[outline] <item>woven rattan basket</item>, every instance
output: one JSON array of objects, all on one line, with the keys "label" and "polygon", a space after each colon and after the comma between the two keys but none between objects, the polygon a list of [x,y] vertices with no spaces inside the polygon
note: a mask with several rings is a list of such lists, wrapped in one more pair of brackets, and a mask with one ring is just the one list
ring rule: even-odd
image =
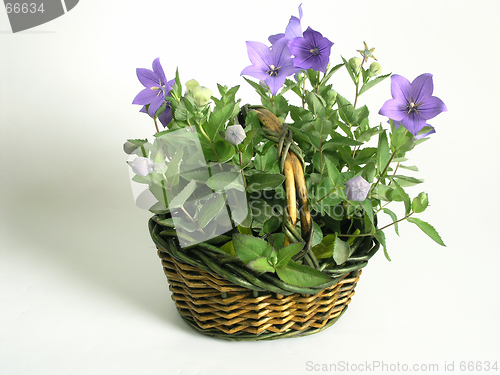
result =
[{"label": "woven rattan basket", "polygon": [[[267,137],[276,142],[280,159],[280,168],[285,177],[287,208],[284,212],[284,222],[283,231],[288,242],[305,242],[305,247],[298,260],[319,269],[330,277],[330,282],[313,287],[299,287],[285,283],[274,275],[255,273],[216,246],[204,242],[181,249],[175,231],[164,226],[167,215],[156,215],[149,220],[149,230],[156,247],[169,283],[173,299],[182,318],[195,329],[204,334],[229,340],[270,340],[279,338],[303,336],[319,332],[334,324],[345,311],[351,300],[362,269],[379,248],[378,242],[371,236],[359,237],[352,247],[354,251],[345,263],[339,266],[329,263],[328,268],[317,260],[311,251],[313,234],[313,227],[308,205],[307,191],[301,187],[305,186],[303,169],[304,165],[300,149],[293,143],[291,132],[270,112],[261,108],[253,109],[257,114]],[[296,229],[297,216],[300,216],[300,233]],[[294,207],[298,207],[298,215]]]}]

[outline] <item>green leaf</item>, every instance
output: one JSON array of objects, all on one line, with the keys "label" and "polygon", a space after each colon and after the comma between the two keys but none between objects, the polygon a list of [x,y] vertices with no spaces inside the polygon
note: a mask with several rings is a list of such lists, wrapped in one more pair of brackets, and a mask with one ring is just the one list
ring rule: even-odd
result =
[{"label": "green leaf", "polygon": [[285,268],[293,256],[297,254],[303,249],[304,244],[303,242],[299,242],[297,243],[293,243],[279,250],[277,256],[277,260],[276,268]]},{"label": "green leaf", "polygon": [[390,257],[387,250],[386,243],[385,235],[383,231],[379,231],[375,233],[374,236],[377,240],[382,246],[384,250],[384,254],[387,260],[390,261],[391,261]]},{"label": "green leaf", "polygon": [[378,146],[377,163],[377,169],[379,176],[383,177],[382,174],[386,167],[389,162],[391,155],[386,132],[384,131],[379,134]]},{"label": "green leaf", "polygon": [[197,217],[199,229],[203,229],[221,210],[225,205],[226,199],[224,195],[218,194],[216,196],[212,197],[205,202],[203,204],[199,212]]},{"label": "green leaf", "polygon": [[370,199],[365,199],[364,201],[360,202],[360,203],[363,208],[365,214],[369,221],[369,227],[365,226],[366,233],[370,233],[374,228],[374,218],[373,207]]},{"label": "green leaf", "polygon": [[233,103],[229,103],[221,109],[214,111],[209,121],[206,125],[206,132],[210,139],[214,141],[216,136],[217,136],[219,131],[223,130],[225,124],[229,119],[233,111],[235,104]]},{"label": "green leaf", "polygon": [[215,149],[220,162],[226,162],[233,158],[235,154],[235,150],[233,146],[228,142],[225,140],[219,140],[214,143],[214,147]]},{"label": "green leaf", "polygon": [[312,247],[312,250],[317,259],[325,259],[330,258],[333,256],[334,244],[336,237],[336,235],[332,234],[328,234],[328,235],[324,237],[320,243],[315,246]]},{"label": "green leaf", "polygon": [[326,103],[324,103],[324,99],[322,98],[317,94],[313,92],[309,92],[306,97],[306,102],[310,111],[317,116],[322,116],[320,115],[324,114],[325,108]]},{"label": "green leaf", "polygon": [[415,213],[419,213],[424,212],[428,205],[428,196],[425,192],[421,192],[418,196],[413,199],[412,204],[412,208]]},{"label": "green leaf", "polygon": [[404,187],[413,186],[417,184],[423,183],[425,181],[422,179],[420,179],[408,176],[398,175],[391,176],[397,179],[400,186]]},{"label": "green leaf", "polygon": [[326,142],[323,147],[323,149],[335,147],[340,146],[355,146],[362,145],[362,143],[351,138],[341,136],[336,133],[333,134],[331,139]]},{"label": "green leaf", "polygon": [[428,223],[417,218],[411,217],[410,216],[407,220],[410,222],[415,224],[425,233],[432,239],[437,243],[442,246],[446,246],[442,240],[438,233],[433,226]]},{"label": "green leaf", "polygon": [[238,234],[233,234],[233,243],[234,249],[239,258],[246,264],[258,258],[262,257],[269,258],[272,252],[273,248],[270,244],[263,239],[248,235],[241,234],[237,233]]},{"label": "green leaf", "polygon": [[381,82],[392,74],[393,73],[390,73],[385,75],[379,76],[363,85],[360,91],[359,90],[359,95],[363,94],[365,92],[377,84]]},{"label": "green leaf", "polygon": [[269,262],[269,260],[265,257],[260,257],[250,261],[247,265],[248,267],[255,271],[260,272],[270,272],[274,273],[275,269],[274,268]]},{"label": "green leaf", "polygon": [[358,117],[356,109],[353,107],[351,103],[341,96],[339,94],[337,97],[338,108],[338,112],[341,118],[345,123],[350,125],[351,127],[357,125]]},{"label": "green leaf", "polygon": [[281,220],[276,216],[271,216],[268,220],[263,223],[262,233],[269,234],[274,232],[279,228],[281,224]]},{"label": "green leaf", "polygon": [[328,178],[332,186],[335,187],[339,186],[341,182],[341,176],[339,171],[338,170],[328,158],[325,158],[325,163],[327,168],[328,174]]},{"label": "green leaf", "polygon": [[323,233],[320,226],[314,221],[313,222],[314,232],[313,243],[312,241],[312,246],[314,246],[320,243],[323,239]]},{"label": "green leaf", "polygon": [[245,191],[244,185],[242,183],[241,173],[235,171],[233,172],[221,172],[215,174],[207,180],[206,185],[216,191],[234,189],[241,191]]},{"label": "green leaf", "polygon": [[356,74],[351,67],[347,61],[341,56],[343,62],[353,82],[356,83],[357,80],[356,75]]},{"label": "green leaf", "polygon": [[389,178],[394,185],[395,189],[395,191],[399,197],[404,202],[405,206],[405,214],[408,215],[411,211],[411,203],[410,198],[408,195],[398,183],[396,180],[391,177],[390,178]]},{"label": "green leaf", "polygon": [[395,230],[396,233],[399,237],[399,230],[397,220],[397,216],[394,212],[387,208],[383,208],[383,212],[390,216],[394,224],[393,223]]},{"label": "green leaf", "polygon": [[312,287],[323,284],[331,280],[329,276],[311,267],[300,265],[294,261],[290,260],[285,268],[281,268],[275,269],[280,279],[285,282],[292,285],[304,287]]},{"label": "green leaf", "polygon": [[333,258],[336,264],[339,265],[343,264],[349,257],[351,254],[350,255],[351,250],[349,244],[346,242],[337,237],[336,237],[334,242],[333,251]]},{"label": "green leaf", "polygon": [[234,249],[233,242],[234,241],[230,241],[220,247],[220,249],[232,256],[236,256],[236,253]]},{"label": "green leaf", "polygon": [[183,205],[196,189],[197,185],[196,181],[192,180],[183,188],[181,192],[170,201],[168,206],[170,210],[181,207]]},{"label": "green leaf", "polygon": [[247,177],[247,191],[251,192],[268,189],[274,189],[281,185],[285,181],[285,176],[281,174],[257,173]]}]

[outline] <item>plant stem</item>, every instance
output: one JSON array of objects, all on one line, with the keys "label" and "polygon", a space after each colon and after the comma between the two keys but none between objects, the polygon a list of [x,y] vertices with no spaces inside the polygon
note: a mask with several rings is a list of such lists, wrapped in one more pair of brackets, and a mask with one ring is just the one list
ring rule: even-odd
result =
[{"label": "plant stem", "polygon": [[154,117],[154,120],[157,133],[159,133],[159,128],[157,122],[157,117]]}]

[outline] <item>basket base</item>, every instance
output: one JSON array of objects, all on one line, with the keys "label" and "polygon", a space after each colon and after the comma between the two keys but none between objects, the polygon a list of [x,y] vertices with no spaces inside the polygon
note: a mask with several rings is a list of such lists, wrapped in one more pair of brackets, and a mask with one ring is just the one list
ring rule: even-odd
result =
[{"label": "basket base", "polygon": [[306,295],[296,293],[285,296],[270,292],[257,292],[232,283],[219,276],[204,271],[179,261],[171,256],[164,250],[157,248],[162,263],[173,299],[181,316],[186,322],[200,333],[222,339],[238,341],[272,340],[280,338],[305,336],[319,332],[333,325],[346,310],[354,293],[354,289],[361,275],[361,270],[351,272],[335,284],[315,294]]}]

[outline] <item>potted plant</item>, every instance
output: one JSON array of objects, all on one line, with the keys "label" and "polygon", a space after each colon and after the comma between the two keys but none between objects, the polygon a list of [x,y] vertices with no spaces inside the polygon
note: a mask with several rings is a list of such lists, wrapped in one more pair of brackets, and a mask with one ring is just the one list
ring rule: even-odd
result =
[{"label": "potted plant", "polygon": [[[292,16],[285,32],[269,37],[271,47],[259,42],[246,42],[251,65],[242,70],[243,77],[261,97],[260,105],[243,105],[237,97],[238,87],[218,86],[218,95],[192,79],[182,85],[178,72],[173,80],[167,80],[158,58],[153,63],[153,70],[137,69],[137,76],[145,88],[133,99],[154,121],[156,132],[153,139],[131,139],[124,144],[134,176],[132,180],[145,188],[138,200],[154,214],[148,224],[180,315],[201,333],[231,340],[257,340],[299,336],[318,332],[332,325],[347,308],[362,269],[381,246],[388,260],[384,230],[406,221],[415,224],[440,245],[445,245],[431,225],[417,218],[428,206],[428,196],[424,191],[411,199],[404,188],[422,183],[421,179],[404,175],[405,170],[418,171],[407,163],[407,154],[436,130],[426,122],[447,109],[442,101],[433,95],[432,74],[422,74],[411,82],[399,75],[381,74],[381,66],[365,42],[357,57],[334,64],[329,61],[333,42],[310,27],[302,31],[302,10],[299,6],[299,17]],[[357,105],[359,96],[391,76],[391,96],[378,112],[388,121],[375,126],[369,125],[369,108]],[[334,90],[330,78],[339,71],[347,72],[354,85],[352,102]],[[387,206],[394,202],[405,208],[399,217]],[[383,214],[390,218],[390,224],[379,227],[376,219]]]}]

